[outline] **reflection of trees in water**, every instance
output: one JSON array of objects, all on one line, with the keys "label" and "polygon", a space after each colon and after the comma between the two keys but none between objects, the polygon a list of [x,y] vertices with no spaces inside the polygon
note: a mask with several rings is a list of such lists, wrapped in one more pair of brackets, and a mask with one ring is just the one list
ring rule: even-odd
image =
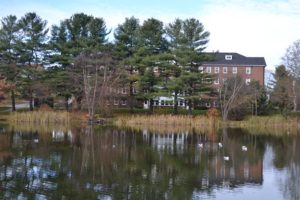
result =
[{"label": "reflection of trees in water", "polygon": [[293,137],[288,137],[278,138],[274,141],[273,145],[274,153],[274,165],[282,171],[284,172],[284,176],[280,177],[279,181],[282,192],[283,190],[283,195],[285,199],[300,199],[300,159],[299,155],[300,149],[300,140],[299,135],[297,138]]},{"label": "reflection of trees in water", "polygon": [[[131,131],[109,127],[102,127],[95,129],[91,127],[84,128],[72,128],[71,132],[58,132],[41,135],[33,133],[26,135],[16,132],[12,135],[8,134],[0,137],[6,143],[0,150],[12,152],[13,156],[5,163],[1,162],[4,167],[0,168],[1,187],[13,191],[10,197],[15,198],[23,191],[25,196],[29,198],[34,198],[35,193],[43,194],[51,198],[60,198],[64,196],[68,199],[95,199],[99,195],[109,195],[115,199],[135,198],[140,199],[190,199],[200,194],[212,195],[215,187],[238,187],[243,184],[262,184],[262,157],[264,153],[264,145],[271,138],[250,135],[238,129],[229,129],[223,132],[212,131],[208,134],[192,131],[188,133],[179,133],[159,134],[149,131]],[[240,151],[243,144],[249,148],[247,152]],[[230,161],[224,161],[223,157],[229,155]],[[222,142],[223,148],[218,148],[218,142]],[[204,143],[203,148],[198,147],[198,143]],[[39,142],[35,143],[33,139],[39,137]],[[4,193],[0,192],[2,198]]]}]

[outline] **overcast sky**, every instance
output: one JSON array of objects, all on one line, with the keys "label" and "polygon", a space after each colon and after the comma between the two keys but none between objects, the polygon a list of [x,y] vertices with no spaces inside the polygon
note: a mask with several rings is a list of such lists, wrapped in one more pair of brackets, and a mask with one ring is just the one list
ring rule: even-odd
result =
[{"label": "overcast sky", "polygon": [[0,18],[4,17],[10,14],[20,17],[27,12],[34,11],[43,18],[47,20],[49,25],[58,24],[60,21],[70,17],[73,13],[83,12],[98,17],[104,17],[108,28],[114,28],[119,24],[123,23],[125,18],[133,16],[142,20],[152,17],[159,19],[166,23],[172,22],[176,18],[196,18],[203,23],[207,31],[211,33],[209,42],[206,51],[235,52],[240,53],[246,56],[260,56],[265,57],[268,69],[273,69],[281,63],[281,58],[284,54],[287,47],[300,38],[300,0],[210,0],[115,0],[12,0],[1,0],[0,7]]}]

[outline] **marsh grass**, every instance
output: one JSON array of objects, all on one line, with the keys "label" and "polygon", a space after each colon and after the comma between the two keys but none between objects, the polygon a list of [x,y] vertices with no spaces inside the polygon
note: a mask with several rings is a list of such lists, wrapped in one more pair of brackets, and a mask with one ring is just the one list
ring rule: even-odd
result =
[{"label": "marsh grass", "polygon": [[278,129],[287,128],[294,128],[299,129],[300,127],[300,118],[298,117],[286,117],[279,115],[274,115],[272,116],[258,116],[250,117],[245,120],[241,121],[231,121],[227,122],[227,125],[230,126],[235,126],[247,128],[251,128],[255,127],[266,128]]},{"label": "marsh grass", "polygon": [[219,120],[206,117],[207,116],[198,116],[176,115],[127,115],[123,116],[118,116],[115,121],[116,125],[121,126],[146,126],[167,127],[184,127],[195,128],[204,127],[219,126]]},{"label": "marsh grass", "polygon": [[8,122],[13,123],[17,123],[36,124],[69,124],[70,122],[70,113],[66,112],[50,111],[38,110],[40,111],[24,112],[15,112],[10,114],[7,119],[8,119]]},{"label": "marsh grass", "polygon": [[126,115],[122,116],[118,116],[116,119],[116,125],[120,126],[133,128],[141,130],[146,128],[155,132],[179,132],[183,131],[204,132],[202,131],[209,133],[216,129],[229,127],[236,128],[242,128],[247,130],[253,134],[259,134],[257,135],[268,134],[277,135],[296,134],[300,132],[300,117],[286,117],[278,115],[270,116],[258,116],[250,117],[242,121],[228,121],[224,122],[217,118],[210,118],[206,116],[200,116],[192,117],[184,115]]}]

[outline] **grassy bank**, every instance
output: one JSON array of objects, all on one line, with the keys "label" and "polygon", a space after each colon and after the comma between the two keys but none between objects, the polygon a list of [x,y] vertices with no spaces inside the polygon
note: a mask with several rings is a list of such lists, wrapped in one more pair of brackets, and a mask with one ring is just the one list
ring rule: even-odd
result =
[{"label": "grassy bank", "polygon": [[40,111],[34,111],[30,112],[15,112],[10,114],[7,119],[8,119],[8,122],[13,123],[20,123],[39,124],[69,124],[70,122],[70,115],[68,112]]},{"label": "grassy bank", "polygon": [[275,115],[271,116],[257,116],[249,117],[246,119],[242,121],[230,121],[226,122],[227,125],[232,127],[251,128],[255,127],[268,128],[276,129],[289,128],[294,128],[299,129],[300,127],[300,117],[286,117],[279,115]]},{"label": "grassy bank", "polygon": [[228,121],[224,122],[218,118],[214,120],[204,115],[200,116],[192,117],[185,115],[180,115],[176,116],[172,115],[122,115],[117,117],[115,121],[116,125],[120,126],[124,126],[137,129],[148,129],[152,130],[156,132],[166,132],[190,130],[195,130],[200,131],[211,132],[213,126],[215,129],[227,127],[240,128],[246,129],[252,132],[257,133],[273,134],[277,135],[288,134],[294,134],[300,132],[300,117],[286,117],[278,115],[268,116],[258,116],[250,117],[242,121]]},{"label": "grassy bank", "polygon": [[81,112],[71,112],[63,111],[43,110],[39,110],[35,111],[15,112],[10,113],[9,115],[5,116],[6,120],[11,124],[43,124],[41,125],[50,124],[54,124],[59,125],[57,124],[66,125],[79,125],[82,123],[86,123],[88,118],[88,117],[87,113]]},{"label": "grassy bank", "polygon": [[115,120],[116,125],[123,126],[134,126],[139,125],[139,126],[143,125],[158,126],[168,126],[175,127],[179,126],[194,127],[217,126],[219,126],[220,122],[218,119],[214,120],[203,115],[201,116],[197,116],[177,115],[121,115],[117,117],[116,118],[116,122]]}]

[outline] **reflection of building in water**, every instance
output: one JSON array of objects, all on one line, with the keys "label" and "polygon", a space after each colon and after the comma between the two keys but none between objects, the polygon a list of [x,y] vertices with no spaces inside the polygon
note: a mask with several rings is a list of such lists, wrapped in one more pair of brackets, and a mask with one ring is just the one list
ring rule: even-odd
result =
[{"label": "reflection of building in water", "polygon": [[187,141],[188,132],[175,133],[167,134],[159,134],[147,132],[149,131],[145,129],[143,131],[143,139],[147,141],[149,141],[152,146],[153,147],[158,150],[168,150],[173,151],[174,149],[174,144],[178,153],[179,153],[178,150],[181,151],[179,150],[183,151],[185,143],[186,139]]},{"label": "reflection of building in water", "polygon": [[55,142],[64,142],[66,140],[71,143],[72,143],[73,139],[73,135],[71,130],[66,131],[68,132],[65,131],[65,132],[61,130],[53,130],[52,133],[52,141]]},{"label": "reflection of building in water", "polygon": [[[216,139],[216,137],[211,138],[210,134],[189,134],[188,132],[163,134],[159,133],[152,133],[144,129],[143,132],[143,139],[147,141],[151,146],[161,154],[167,153],[168,154],[173,154],[176,150],[176,154],[185,155],[190,154],[194,156],[192,159],[194,165],[205,165],[205,174],[198,180],[203,187],[208,187],[214,185],[231,187],[232,186],[247,183],[258,184],[262,184],[263,178],[263,164],[262,157],[255,152],[255,148],[248,147],[248,151],[242,151],[240,141],[228,138],[221,148]],[[228,156],[229,157],[228,161],[223,158]]]}]

